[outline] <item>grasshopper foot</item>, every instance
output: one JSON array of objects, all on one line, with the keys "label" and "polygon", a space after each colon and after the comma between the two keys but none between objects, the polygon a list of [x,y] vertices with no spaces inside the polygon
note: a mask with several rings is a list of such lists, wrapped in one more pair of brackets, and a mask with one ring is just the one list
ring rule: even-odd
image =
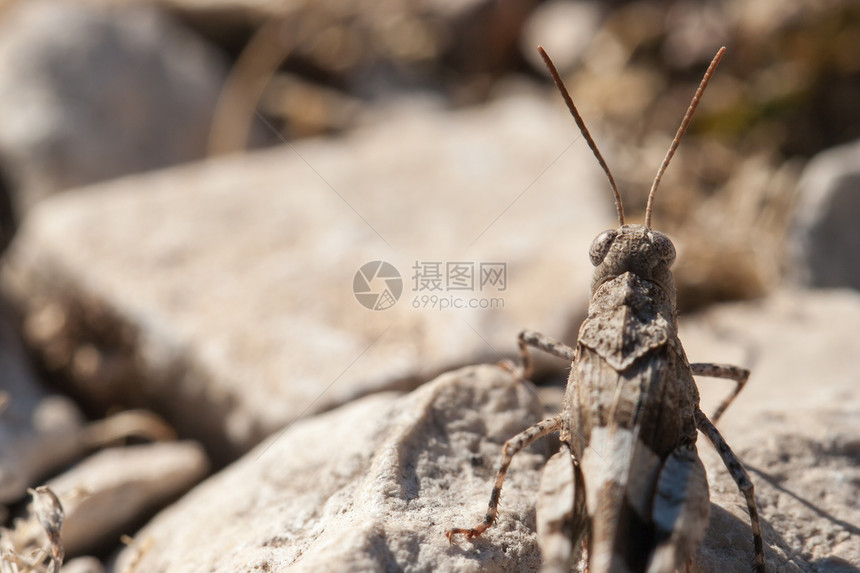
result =
[{"label": "grasshopper foot", "polygon": [[465,535],[469,541],[478,537],[491,525],[486,523],[481,523],[481,524],[471,529],[454,528],[447,530],[445,534],[450,543],[453,543],[453,539],[455,535]]}]

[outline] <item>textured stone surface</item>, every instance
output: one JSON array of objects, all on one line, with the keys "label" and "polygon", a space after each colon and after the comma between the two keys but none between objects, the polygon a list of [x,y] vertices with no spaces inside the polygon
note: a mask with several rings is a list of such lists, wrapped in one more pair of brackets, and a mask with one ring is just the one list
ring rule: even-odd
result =
[{"label": "textured stone surface", "polygon": [[[533,502],[544,454],[526,449],[513,463],[505,489],[499,524],[478,541],[449,544],[444,533],[448,527],[473,525],[485,511],[502,442],[541,417],[541,407],[533,387],[515,380],[502,368],[486,365],[450,372],[402,397],[389,392],[367,397],[333,411],[298,422],[275,435],[227,469],[206,481],[157,517],[135,536],[135,544],[149,548],[140,554],[136,571],[206,570],[212,573],[251,570],[285,571],[403,570],[444,571],[518,571],[538,569],[539,559],[535,544]],[[119,571],[139,553],[130,548],[123,551],[112,570]]]},{"label": "textured stone surface", "polygon": [[96,557],[85,556],[87,557],[79,557],[68,561],[63,564],[62,573],[103,573],[105,569],[101,562]]},{"label": "textured stone surface", "polygon": [[808,285],[822,287],[849,287],[860,290],[860,259],[856,256],[860,249],[860,227],[857,223],[857,214],[860,210],[860,140],[849,144],[829,149],[814,157],[805,168],[799,183],[799,196],[795,211],[795,220],[791,238],[793,249],[795,270],[800,281]]},{"label": "textured stone surface", "polygon": [[[747,468],[756,487],[756,494],[769,547],[766,552],[769,570],[791,572],[844,573],[855,571],[860,561],[860,510],[856,502],[857,483],[860,478],[856,441],[860,424],[856,413],[835,408],[788,416],[775,414],[760,416],[758,429],[746,438],[732,437],[732,445]],[[709,532],[701,553],[704,572],[742,571],[752,552],[746,505],[717,455],[710,446],[699,446],[708,470],[713,505]]]},{"label": "textured stone surface", "polygon": [[17,3],[0,17],[0,152],[0,166],[4,180],[12,189],[15,209],[20,218],[37,201],[58,190],[203,157],[205,152],[212,110],[225,74],[225,65],[215,50],[152,7],[98,7],[90,3],[75,3],[42,0]]},{"label": "textured stone surface", "polygon": [[[177,442],[106,449],[81,462],[66,472],[48,481],[46,485],[58,496],[65,514],[62,530],[62,541],[67,555],[74,556],[108,545],[116,544],[122,534],[133,533],[129,529],[167,502],[186,491],[204,476],[208,468],[208,462],[199,445],[188,442]],[[23,554],[26,547],[37,545],[44,532],[35,515],[31,514],[25,519],[16,521],[10,536],[13,544]]]},{"label": "textured stone surface", "polygon": [[[104,407],[119,402],[142,403],[166,414],[182,433],[203,440],[215,455],[229,460],[290,420],[334,406],[369,392],[412,385],[454,365],[501,357],[514,351],[516,333],[523,325],[560,335],[575,327],[584,310],[591,267],[586,251],[594,235],[612,222],[612,194],[563,107],[530,96],[503,100],[480,110],[449,114],[413,106],[393,112],[383,123],[337,142],[315,141],[121,180],[56,197],[33,212],[10,251],[4,275],[6,287],[25,308],[28,334],[49,367],[68,374],[79,390]],[[418,262],[440,262],[444,278],[447,263],[501,262],[507,264],[507,288],[459,290],[415,290],[413,266]],[[373,312],[358,304],[351,289],[358,267],[372,260],[389,260],[403,275],[404,293],[393,309]],[[505,309],[445,309],[452,300],[501,300]]]}]

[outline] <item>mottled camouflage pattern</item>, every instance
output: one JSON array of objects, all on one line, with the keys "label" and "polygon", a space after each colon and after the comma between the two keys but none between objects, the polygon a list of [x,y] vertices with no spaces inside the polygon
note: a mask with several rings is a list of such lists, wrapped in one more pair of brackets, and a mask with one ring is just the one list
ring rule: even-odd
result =
[{"label": "mottled camouflage pattern", "polygon": [[[694,414],[699,406],[699,397],[686,356],[678,338],[674,286],[670,268],[676,253],[668,237],[639,225],[624,225],[618,230],[606,231],[595,239],[590,252],[595,268],[588,316],[580,328],[575,360],[567,386],[561,439],[568,443],[582,473],[586,489],[586,510],[590,518],[590,572],[671,571],[690,558],[706,532],[710,500],[704,471],[696,452],[697,428]],[[682,520],[686,527],[676,528]]]}]

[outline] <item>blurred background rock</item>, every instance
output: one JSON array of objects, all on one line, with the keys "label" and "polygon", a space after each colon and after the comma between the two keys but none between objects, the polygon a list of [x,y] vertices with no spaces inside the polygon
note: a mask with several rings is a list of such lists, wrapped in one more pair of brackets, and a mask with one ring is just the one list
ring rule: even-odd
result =
[{"label": "blurred background rock", "polygon": [[[816,285],[812,271],[790,269],[818,256],[808,248],[798,248],[789,264],[784,247],[800,171],[807,160],[827,148],[860,138],[860,7],[852,1],[677,2],[445,1],[407,2],[267,1],[25,2],[5,1],[0,12],[0,213],[4,243],[30,206],[44,196],[66,188],[221,153],[314,135],[339,133],[384,118],[391,103],[417,97],[450,108],[474,106],[527,87],[551,91],[534,47],[541,42],[554,58],[619,181],[630,213],[641,212],[649,183],[704,67],[721,44],[729,50],[656,202],[658,226],[674,235],[685,251],[677,270],[683,309],[714,301],[760,295],[788,272]],[[815,233],[805,221],[797,232]],[[857,241],[857,231],[842,240]]]}]

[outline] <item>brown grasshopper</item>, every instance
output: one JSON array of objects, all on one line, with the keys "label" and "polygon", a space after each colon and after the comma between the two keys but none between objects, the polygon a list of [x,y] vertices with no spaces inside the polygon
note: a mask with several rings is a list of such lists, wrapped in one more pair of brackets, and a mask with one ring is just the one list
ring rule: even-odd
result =
[{"label": "brown grasshopper", "polygon": [[621,198],[616,183],[545,50],[538,49],[589,147],[606,173],[615,196],[619,227],[602,232],[593,242],[588,253],[595,268],[591,288],[591,302],[575,348],[526,329],[518,337],[522,365],[515,370],[525,379],[532,373],[531,346],[571,362],[563,413],[539,423],[507,441],[484,521],[471,529],[452,529],[445,532],[449,540],[460,533],[470,539],[479,536],[496,521],[502,484],[513,456],[539,438],[558,431],[563,446],[547,466],[560,467],[573,489],[547,535],[540,535],[546,568],[570,569],[584,539],[590,573],[629,572],[669,573],[690,563],[705,534],[709,515],[709,494],[705,470],[696,450],[697,431],[702,431],[715,446],[747,502],[752,529],[755,555],[752,570],[765,573],[763,542],[753,485],[743,466],[708,417],[700,410],[699,395],[693,376],[721,377],[736,381],[734,392],[720,404],[712,418],[716,421],[745,385],[750,371],[731,365],[689,364],[677,332],[676,292],[670,268],[675,258],[675,247],[665,235],[651,229],[651,213],[656,189],[726,48],[720,49],[707,70],[649,191],[644,225],[625,224]]}]

